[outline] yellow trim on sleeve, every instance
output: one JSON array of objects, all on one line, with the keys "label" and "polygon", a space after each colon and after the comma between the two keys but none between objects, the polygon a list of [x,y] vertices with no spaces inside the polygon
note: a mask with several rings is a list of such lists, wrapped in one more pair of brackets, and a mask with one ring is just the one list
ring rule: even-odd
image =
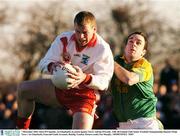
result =
[{"label": "yellow trim on sleeve", "polygon": [[132,71],[138,74],[139,74],[140,78],[141,83],[143,81],[148,81],[151,77],[153,73],[152,72],[152,68],[150,63],[144,58],[143,58],[139,60],[133,65]]}]

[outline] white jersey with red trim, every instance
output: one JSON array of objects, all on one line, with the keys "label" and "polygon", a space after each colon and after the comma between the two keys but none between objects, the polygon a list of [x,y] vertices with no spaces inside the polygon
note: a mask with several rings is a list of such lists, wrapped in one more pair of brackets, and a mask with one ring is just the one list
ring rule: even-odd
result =
[{"label": "white jersey with red trim", "polygon": [[70,62],[74,65],[76,65],[80,67],[84,73],[89,74],[93,77],[91,81],[87,86],[93,89],[102,90],[106,90],[112,77],[114,69],[114,62],[112,53],[109,44],[102,39],[97,33],[96,35],[97,39],[93,46],[89,46],[84,48],[83,50],[79,51],[76,46],[76,42],[74,36],[74,31],[70,31],[72,32],[65,32],[57,36],[53,43],[51,45],[49,49],[44,57],[40,62],[39,65],[39,69],[44,73],[48,73],[47,67],[49,63],[54,62],[59,62],[63,61],[63,56],[62,58],[63,50],[64,46],[61,40],[62,36],[67,38],[67,42],[66,53],[68,53],[70,58]]}]

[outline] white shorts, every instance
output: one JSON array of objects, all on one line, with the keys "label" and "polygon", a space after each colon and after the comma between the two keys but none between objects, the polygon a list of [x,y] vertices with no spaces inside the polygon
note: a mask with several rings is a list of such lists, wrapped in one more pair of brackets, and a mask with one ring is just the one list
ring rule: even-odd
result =
[{"label": "white shorts", "polygon": [[148,129],[159,130],[163,129],[163,125],[162,124],[157,118],[153,117],[149,118],[140,118],[133,120],[129,120],[126,122],[120,122],[119,124],[119,128],[116,129]]}]

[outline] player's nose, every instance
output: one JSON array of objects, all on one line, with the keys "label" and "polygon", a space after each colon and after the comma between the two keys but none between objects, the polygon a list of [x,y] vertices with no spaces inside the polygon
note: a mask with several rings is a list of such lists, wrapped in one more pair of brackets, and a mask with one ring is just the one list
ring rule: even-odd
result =
[{"label": "player's nose", "polygon": [[79,35],[79,36],[81,39],[84,38],[84,34],[82,33],[80,34]]}]

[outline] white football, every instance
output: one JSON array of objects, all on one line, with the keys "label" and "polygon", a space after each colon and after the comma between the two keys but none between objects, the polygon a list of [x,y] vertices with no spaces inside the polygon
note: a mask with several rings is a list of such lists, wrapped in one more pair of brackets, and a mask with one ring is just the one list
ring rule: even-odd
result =
[{"label": "white football", "polygon": [[68,78],[66,75],[67,71],[76,72],[76,71],[73,67],[73,66],[69,64],[64,64],[66,65],[58,65],[60,66],[56,67],[56,71],[53,71],[53,74],[51,78],[52,83],[58,88],[63,90],[64,89],[68,89],[67,86],[67,81],[71,80],[75,80],[74,79]]}]

